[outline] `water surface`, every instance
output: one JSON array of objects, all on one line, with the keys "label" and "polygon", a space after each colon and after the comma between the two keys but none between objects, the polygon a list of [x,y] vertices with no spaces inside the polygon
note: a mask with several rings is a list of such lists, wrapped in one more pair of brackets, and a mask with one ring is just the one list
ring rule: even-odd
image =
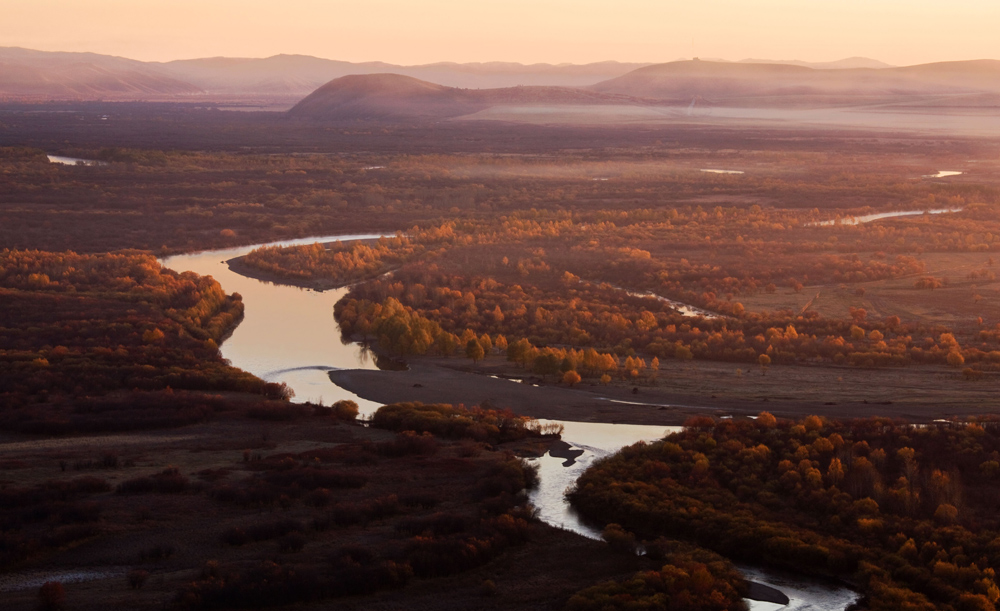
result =
[{"label": "water surface", "polygon": [[719,318],[719,314],[691,305],[664,297],[660,295],[650,292],[627,291],[629,295],[637,297],[652,298],[668,304],[672,308],[684,316],[690,317]]},{"label": "water surface", "polygon": [[[214,277],[228,293],[236,292],[242,295],[245,308],[245,317],[221,347],[222,356],[236,366],[270,382],[285,382],[295,393],[295,402],[322,401],[328,404],[343,399],[356,400],[364,413],[373,412],[379,405],[361,398],[332,384],[325,372],[335,369],[375,369],[374,359],[365,347],[353,342],[343,343],[333,316],[333,305],[349,291],[347,287],[326,291],[319,291],[271,283],[242,276],[229,269],[226,261],[246,254],[263,245],[252,245],[227,249],[168,257],[160,261],[164,266],[179,271],[189,271]],[[379,238],[380,234],[317,237],[277,242],[268,245],[284,246]]]},{"label": "water surface", "polygon": [[529,499],[538,510],[540,519],[547,523],[582,535],[592,539],[600,539],[600,530],[583,522],[564,496],[566,489],[573,485],[580,475],[598,459],[612,454],[623,447],[642,441],[656,441],[673,432],[679,431],[682,427],[672,426],[657,426],[540,420],[542,424],[551,423],[564,425],[562,439],[575,450],[583,450],[583,455],[570,459],[552,456],[548,453],[541,457],[529,459],[530,463],[539,465],[540,485],[530,493]]},{"label": "water surface", "polygon": [[879,213],[850,217],[845,217],[837,219],[807,223],[806,226],[831,226],[839,224],[844,225],[856,225],[888,218],[911,216],[917,216],[925,214],[938,214],[960,212],[964,208],[958,207],[948,208],[922,210],[915,210]]},{"label": "water surface", "polygon": [[66,165],[73,165],[96,166],[106,165],[106,162],[77,158],[52,155],[47,155],[48,161],[51,163]]}]

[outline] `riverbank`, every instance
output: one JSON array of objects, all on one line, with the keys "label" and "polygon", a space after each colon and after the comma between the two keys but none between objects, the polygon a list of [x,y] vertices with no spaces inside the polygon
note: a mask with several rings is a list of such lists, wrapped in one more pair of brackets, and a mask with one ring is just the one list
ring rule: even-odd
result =
[{"label": "riverbank", "polygon": [[967,382],[955,369],[920,367],[897,369],[870,369],[806,366],[771,367],[763,376],[760,369],[729,363],[704,362],[664,363],[655,382],[599,384],[583,383],[572,388],[555,382],[554,378],[542,379],[508,363],[503,357],[491,356],[475,366],[459,358],[422,357],[410,360],[408,371],[344,370],[329,371],[329,377],[336,385],[366,399],[381,403],[408,401],[475,404],[485,402],[535,417],[557,420],[654,425],[680,425],[692,416],[751,416],[765,410],[780,417],[797,418],[814,414],[831,418],[858,418],[876,415],[921,422],[942,418],[997,412],[998,402],[992,381]]}]

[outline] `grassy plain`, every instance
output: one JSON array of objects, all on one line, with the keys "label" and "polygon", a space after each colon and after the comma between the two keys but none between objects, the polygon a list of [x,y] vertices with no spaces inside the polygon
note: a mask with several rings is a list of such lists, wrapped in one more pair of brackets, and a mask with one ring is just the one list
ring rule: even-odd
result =
[{"label": "grassy plain", "polygon": [[[362,446],[390,441],[396,436],[388,431],[308,417],[291,423],[232,418],[165,432],[35,439],[7,434],[0,441],[3,463],[0,479],[5,491],[37,486],[56,480],[93,476],[106,480],[113,490],[89,496],[88,502],[100,504],[99,534],[6,569],[0,577],[0,594],[7,609],[36,609],[40,581],[63,580],[68,607],[79,609],[135,608],[159,609],[177,604],[178,591],[201,576],[207,561],[217,563],[221,571],[244,570],[272,560],[303,569],[326,566],[340,548],[403,546],[408,537],[398,532],[399,525],[439,515],[469,515],[469,493],[493,466],[515,454],[536,455],[547,447],[545,442],[512,443],[489,451],[466,442],[444,442],[435,455],[369,459],[347,469],[368,479],[361,489],[337,490],[327,505],[311,505],[298,499],[290,505],[241,506],[212,499],[211,489],[224,485],[239,486],[258,475],[269,457],[343,451],[363,457]],[[557,608],[573,593],[601,579],[627,575],[645,566],[640,560],[607,553],[603,545],[541,524],[532,524],[529,543],[480,568],[449,577],[416,579],[404,590],[335,599],[346,608],[411,608],[462,609],[471,606],[500,609]],[[337,508],[361,504],[388,496],[429,498],[427,507],[409,506],[392,515],[363,524],[317,527],[317,521],[335,514]],[[225,544],[220,537],[234,528],[291,521],[307,539],[301,551],[280,551],[276,539],[237,545]],[[117,494],[113,489],[124,481],[156,474],[175,467],[191,484],[181,493]],[[129,588],[127,574],[138,569],[151,574],[140,590]],[[483,594],[482,582],[489,579],[496,585],[496,594]],[[119,466],[105,468],[99,464],[112,452]],[[264,458],[246,462],[244,452]],[[67,472],[60,469],[60,462],[70,465]]]}]

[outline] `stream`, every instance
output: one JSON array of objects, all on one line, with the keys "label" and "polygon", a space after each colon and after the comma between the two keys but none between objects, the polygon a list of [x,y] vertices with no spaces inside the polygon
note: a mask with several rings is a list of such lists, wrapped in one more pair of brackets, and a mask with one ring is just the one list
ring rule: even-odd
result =
[{"label": "stream", "polygon": [[[347,287],[325,291],[306,289],[249,278],[233,272],[226,262],[262,246],[284,246],[379,238],[380,234],[359,234],[307,238],[165,257],[160,261],[163,266],[179,272],[189,271],[214,277],[227,293],[241,293],[245,309],[244,319],[220,348],[222,355],[233,365],[270,382],[284,382],[296,393],[293,401],[330,403],[344,399],[357,401],[362,416],[370,416],[381,404],[364,399],[332,383],[326,372],[336,369],[377,369],[374,359],[367,347],[355,342],[344,343],[333,315],[333,305],[349,291]],[[528,459],[539,467],[540,485],[529,494],[543,522],[591,538],[600,538],[599,530],[585,523],[570,506],[562,493],[595,461],[633,443],[657,440],[681,427],[614,424],[543,420],[564,425],[562,438],[570,447],[568,452]],[[739,567],[751,580],[780,589],[791,599],[787,605],[748,600],[751,611],[792,610],[838,611],[844,609],[857,599],[857,593],[844,587],[832,587],[805,577],[752,567]]]},{"label": "stream", "polygon": [[947,213],[960,212],[964,209],[960,207],[949,208],[903,211],[876,213],[850,217],[843,217],[836,219],[806,223],[805,226],[821,226],[848,225],[857,225],[883,219],[910,216],[917,216],[925,214],[940,214]]},{"label": "stream", "polygon": [[107,165],[106,162],[101,161],[77,158],[54,155],[46,155],[49,163],[64,165],[71,165],[75,166],[79,165],[84,166],[96,166]]}]

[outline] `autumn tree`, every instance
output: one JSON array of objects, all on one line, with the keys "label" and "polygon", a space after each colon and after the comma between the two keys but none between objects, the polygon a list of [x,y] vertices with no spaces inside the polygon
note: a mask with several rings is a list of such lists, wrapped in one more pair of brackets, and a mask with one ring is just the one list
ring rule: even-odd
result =
[{"label": "autumn tree", "polygon": [[489,354],[493,347],[493,343],[489,335],[490,334],[483,333],[480,337],[478,341],[482,347],[485,354]]},{"label": "autumn tree", "polygon": [[562,379],[562,382],[572,387],[573,386],[581,381],[581,376],[575,371],[572,370],[564,372]]},{"label": "autumn tree", "polygon": [[760,366],[762,371],[762,375],[765,375],[767,370],[771,364],[772,360],[770,356],[766,354],[760,354],[758,358],[758,362]]},{"label": "autumn tree", "polygon": [[469,339],[466,344],[465,351],[466,356],[476,363],[484,357],[485,353],[482,344],[476,339]]},{"label": "autumn tree", "polygon": [[508,347],[507,341],[504,335],[498,334],[494,342],[494,347],[497,351],[505,353]]}]

